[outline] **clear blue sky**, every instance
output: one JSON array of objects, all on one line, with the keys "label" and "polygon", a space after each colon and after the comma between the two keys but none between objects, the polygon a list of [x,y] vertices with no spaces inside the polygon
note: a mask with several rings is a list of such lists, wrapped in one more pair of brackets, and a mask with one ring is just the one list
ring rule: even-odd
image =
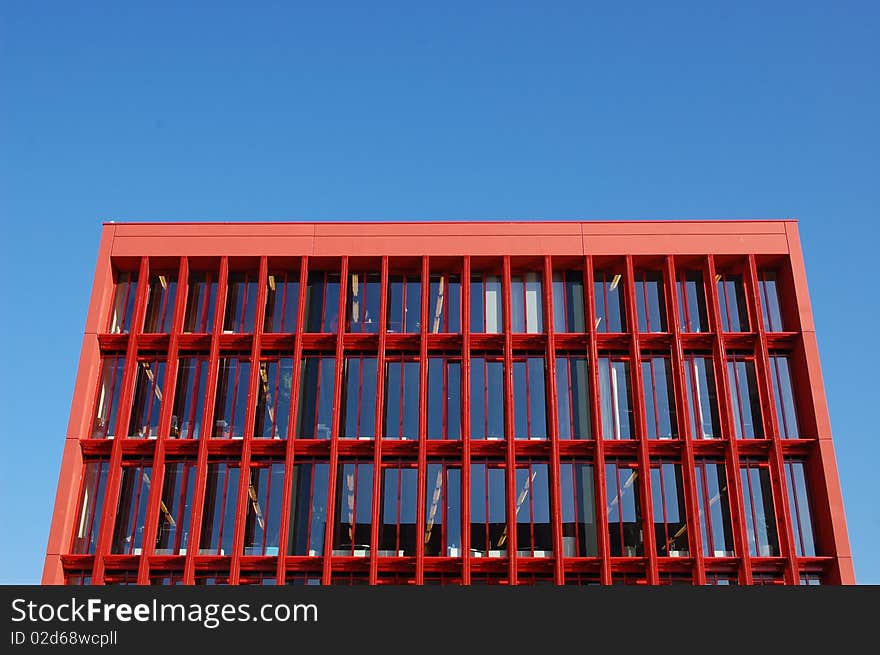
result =
[{"label": "clear blue sky", "polygon": [[0,245],[0,310],[3,345],[0,384],[0,583],[36,583],[40,577],[100,229],[103,220],[255,219],[474,219],[799,218],[858,580],[880,584],[880,527],[878,393],[875,380],[880,358],[866,336],[880,325],[877,285],[880,127],[880,5],[874,2],[452,2],[350,2],[317,9],[292,2],[5,2],[0,10]]}]

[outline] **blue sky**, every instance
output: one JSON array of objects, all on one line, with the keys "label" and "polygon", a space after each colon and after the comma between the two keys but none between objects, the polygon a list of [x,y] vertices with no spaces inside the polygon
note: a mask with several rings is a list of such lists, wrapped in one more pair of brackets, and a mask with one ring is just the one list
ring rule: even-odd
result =
[{"label": "blue sky", "polygon": [[798,217],[800,224],[858,581],[880,584],[880,506],[875,465],[880,459],[874,379],[880,359],[865,337],[878,323],[876,272],[880,134],[880,4],[869,2],[567,2],[321,3],[320,9],[291,2],[6,2],[0,10],[0,324],[3,341],[0,399],[0,583],[39,582],[102,220],[297,219],[586,219]]}]

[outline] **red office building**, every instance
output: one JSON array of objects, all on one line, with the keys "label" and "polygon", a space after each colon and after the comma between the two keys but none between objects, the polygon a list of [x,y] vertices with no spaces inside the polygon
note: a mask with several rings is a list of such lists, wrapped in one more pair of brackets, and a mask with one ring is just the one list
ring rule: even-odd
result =
[{"label": "red office building", "polygon": [[853,584],[854,576],[797,223],[778,221],[549,222],[108,223],[103,228],[43,575],[45,584],[740,584]]}]

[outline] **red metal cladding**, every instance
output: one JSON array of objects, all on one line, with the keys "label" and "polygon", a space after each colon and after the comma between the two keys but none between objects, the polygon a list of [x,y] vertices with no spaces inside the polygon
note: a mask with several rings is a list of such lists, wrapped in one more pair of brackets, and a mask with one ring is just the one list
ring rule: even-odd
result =
[{"label": "red metal cladding", "polygon": [[797,224],[789,220],[759,221],[287,223],[117,223],[103,226],[43,574],[43,584],[83,583],[456,584],[669,584],[854,584],[854,575]]}]

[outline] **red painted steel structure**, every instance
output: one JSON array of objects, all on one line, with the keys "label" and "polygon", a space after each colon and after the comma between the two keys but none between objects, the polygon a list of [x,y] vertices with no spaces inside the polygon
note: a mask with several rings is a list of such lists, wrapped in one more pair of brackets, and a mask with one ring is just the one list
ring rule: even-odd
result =
[{"label": "red painted steel structure", "polygon": [[[344,580],[422,584],[427,581],[520,583],[548,579],[560,583],[635,581],[650,585],[682,579],[699,585],[721,575],[745,585],[767,580],[794,585],[813,578],[825,584],[853,584],[854,577],[797,224],[790,220],[757,221],[265,223],[107,223],[103,228],[43,574],[44,585],[87,580],[97,584],[123,579],[145,584],[164,577],[189,583],[217,571],[232,584],[263,576],[280,584],[305,575],[327,584]],[[425,540],[417,537],[413,554],[389,558],[379,552],[383,464],[397,459],[417,465],[416,534],[423,534],[428,502],[427,464],[441,457],[461,464],[461,545],[457,556],[427,557]],[[552,551],[545,557],[476,557],[471,548],[471,459],[506,462],[507,553],[518,554],[516,464],[530,459],[548,464]],[[370,541],[365,558],[333,555],[338,463],[356,457],[373,463]],[[329,462],[329,490],[322,556],[289,555],[294,465],[315,458]],[[243,555],[250,463],[269,458],[284,462],[277,556]],[[562,459],[592,462],[595,485],[596,556],[564,556],[560,469]],[[155,553],[166,459],[191,458],[197,471],[187,553]],[[209,462],[220,458],[240,465],[232,552],[208,555],[199,552]],[[649,470],[661,460],[680,463],[689,550],[683,557],[658,557]],[[330,439],[295,439],[303,358],[305,352],[332,354],[336,360]],[[633,460],[641,503],[642,554],[612,557],[607,524],[618,498],[610,498],[605,462]],[[505,440],[470,439],[472,354],[497,353],[504,364]],[[340,439],[345,356],[366,352],[377,359],[375,439]],[[410,440],[383,439],[385,361],[404,355],[419,358],[418,438]],[[427,439],[428,358],[439,354],[461,357],[461,440]],[[253,434],[261,360],[268,352],[293,358],[290,414],[284,439],[256,439]],[[719,462],[727,473],[734,554],[704,556],[697,460]],[[123,463],[143,458],[153,463],[140,554],[112,554]],[[243,438],[210,438],[220,355],[241,353],[251,362]],[[560,439],[556,357],[560,352],[588,357],[591,440]],[[544,357],[546,440],[515,439],[513,360],[524,353]],[[603,439],[598,361],[604,354],[629,362],[635,439]],[[209,361],[200,439],[170,438],[179,357],[203,353]],[[674,395],[674,439],[648,439],[641,360],[645,353],[663,354],[671,366]],[[167,362],[156,438],[136,439],[127,436],[139,356],[156,353]],[[720,426],[714,439],[692,439],[684,357],[703,353],[714,365]],[[349,271],[379,271],[381,282],[378,328],[374,334],[345,333]],[[87,461],[107,461],[106,489],[93,553],[73,554]],[[755,363],[758,418],[764,438],[735,438],[740,409],[732,406],[728,359],[744,354]],[[749,553],[755,537],[746,515],[756,501],[744,487],[741,466],[754,461],[770,480],[771,527],[778,535],[777,552]],[[269,270],[299,274],[296,332],[272,335],[263,324]],[[335,332],[306,333],[306,282],[313,271],[339,272],[339,291]],[[91,438],[99,375],[103,354],[124,356],[125,368],[116,402],[115,439]],[[503,323],[497,334],[471,332],[471,275],[486,271],[500,273]],[[418,274],[421,284],[419,332],[410,334],[388,331],[390,275]],[[584,333],[556,332],[554,318],[553,273],[578,270],[584,293]],[[536,334],[512,332],[511,278],[524,272],[540,273],[543,326]],[[453,334],[429,332],[431,274],[460,274],[460,331]],[[194,335],[183,331],[191,273],[207,269],[218,273],[212,332]],[[253,332],[241,334],[223,331],[230,271],[257,275]],[[791,517],[795,513],[784,467],[789,460],[804,461],[816,554],[799,554]],[[619,270],[627,330],[618,334],[598,330],[593,271]],[[771,352],[789,356],[801,439],[780,439],[779,409],[770,372]],[[150,274],[176,272],[177,290],[169,333],[143,333]],[[661,273],[666,332],[639,332],[635,279],[645,270]],[[678,310],[684,270],[701,273],[709,326],[704,332],[686,332]],[[724,274],[740,278],[749,331],[724,332],[716,282]],[[138,275],[130,331],[109,333],[115,285],[122,271]],[[767,270],[776,275],[785,331],[765,330],[760,281]]]}]

